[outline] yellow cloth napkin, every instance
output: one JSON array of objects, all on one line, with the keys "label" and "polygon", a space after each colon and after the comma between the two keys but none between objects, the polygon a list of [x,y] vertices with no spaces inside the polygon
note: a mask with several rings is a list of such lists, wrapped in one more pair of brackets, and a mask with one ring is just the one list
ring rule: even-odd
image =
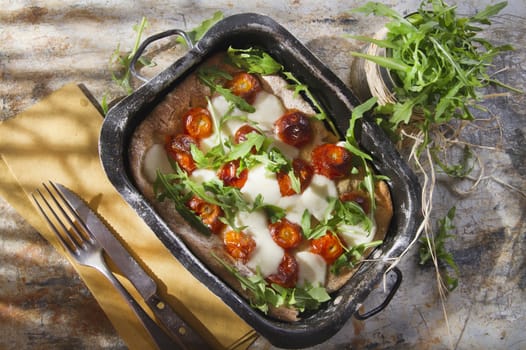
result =
[{"label": "yellow cloth napkin", "polygon": [[[80,195],[102,216],[109,222],[121,241],[142,264],[158,284],[160,293],[184,319],[199,331],[216,348],[226,348],[235,343],[243,343],[253,332],[236,314],[185,269],[178,262],[136,213],[120,196],[106,177],[98,158],[98,139],[102,121],[101,115],[78,86],[72,83],[53,93],[34,106],[12,119],[0,124],[0,194],[37,230],[63,254],[58,242],[36,210],[29,195],[44,182],[51,180],[65,185]],[[145,349],[154,348],[153,344],[132,311],[111,285],[96,270],[78,265],[64,253],[72,263],[120,335],[131,349]],[[132,289],[132,294],[144,305],[136,292]],[[125,285],[130,287],[129,282],[119,276]]]}]

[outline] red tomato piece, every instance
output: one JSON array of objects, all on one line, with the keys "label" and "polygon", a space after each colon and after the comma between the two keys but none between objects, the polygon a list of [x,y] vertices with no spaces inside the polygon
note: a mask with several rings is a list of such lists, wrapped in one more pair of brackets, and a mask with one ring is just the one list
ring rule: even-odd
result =
[{"label": "red tomato piece", "polygon": [[281,247],[285,249],[289,249],[297,247],[300,243],[302,239],[302,231],[301,226],[290,221],[285,218],[283,218],[277,222],[269,224],[269,230],[272,237],[275,242]]},{"label": "red tomato piece", "polygon": [[248,176],[248,169],[244,169],[240,172],[238,172],[240,163],[239,160],[233,160],[222,165],[218,172],[218,178],[223,181],[224,185],[238,188],[242,188],[245,184],[247,180]]},{"label": "red tomato piece", "polygon": [[251,104],[253,103],[258,92],[262,90],[261,84],[256,76],[245,72],[239,72],[234,75],[232,79],[227,82],[226,87],[232,91],[236,95],[242,98],[246,101]]},{"label": "red tomato piece", "polygon": [[245,264],[249,259],[251,254],[255,248],[256,244],[253,238],[249,235],[242,232],[234,231],[235,230],[230,230],[225,233],[223,241],[224,241],[226,251],[234,258],[241,261]]},{"label": "red tomato piece", "polygon": [[[300,193],[302,193],[309,185],[312,179],[314,171],[312,166],[306,161],[302,159],[298,158],[292,161],[292,165],[293,171],[295,175],[299,180],[300,184]],[[290,196],[296,194],[296,193],[292,187],[290,176],[285,172],[277,172],[277,180],[279,185],[281,196]]]},{"label": "red tomato piece", "polygon": [[310,243],[311,247],[310,251],[323,257],[327,264],[332,264],[337,258],[343,254],[343,247],[338,237],[329,231],[325,235],[319,238],[311,240]]},{"label": "red tomato piece", "polygon": [[212,135],[213,129],[213,123],[211,115],[209,111],[205,108],[200,107],[196,107],[188,110],[183,116],[183,121],[186,133],[191,136],[197,139],[201,139],[206,138]]},{"label": "red tomato piece", "polygon": [[226,225],[219,219],[223,214],[222,209],[218,205],[207,202],[197,196],[193,196],[187,203],[187,205],[196,215],[200,217],[202,222],[215,234],[219,234]]},{"label": "red tomato piece", "polygon": [[350,173],[352,165],[351,159],[352,157],[351,153],[346,148],[333,144],[322,144],[313,149],[311,155],[315,173],[323,175],[331,179],[340,178],[346,176]]},{"label": "red tomato piece", "polygon": [[178,134],[167,137],[165,144],[165,148],[169,156],[176,161],[181,168],[188,173],[192,172],[196,169],[196,165],[194,160],[191,154],[191,145],[193,144],[197,145],[197,140],[190,135],[182,134]]},{"label": "red tomato piece", "polygon": [[350,192],[346,192],[341,194],[340,196],[340,200],[343,201],[352,201],[356,203],[361,206],[365,214],[369,214],[370,210],[370,200],[368,195],[360,191],[352,191]]},{"label": "red tomato piece", "polygon": [[299,272],[298,264],[294,256],[287,253],[285,253],[280,264],[276,273],[271,275],[266,278],[268,282],[277,284],[283,287],[288,288],[292,288],[296,285],[298,278],[298,270]]},{"label": "red tomato piece", "polygon": [[313,139],[313,130],[308,116],[297,110],[289,110],[275,122],[275,132],[282,141],[288,144],[299,148],[305,145]]}]

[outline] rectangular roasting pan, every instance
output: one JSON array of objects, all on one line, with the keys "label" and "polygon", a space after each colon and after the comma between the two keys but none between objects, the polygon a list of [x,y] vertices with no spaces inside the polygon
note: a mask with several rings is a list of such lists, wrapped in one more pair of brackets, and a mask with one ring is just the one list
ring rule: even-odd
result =
[{"label": "rectangular roasting pan", "polygon": [[299,322],[291,323],[275,320],[252,308],[248,302],[212,273],[189,249],[158,215],[135,187],[128,163],[128,147],[132,133],[150,111],[160,100],[201,63],[213,54],[232,46],[237,48],[260,46],[310,88],[343,136],[347,130],[352,109],[358,102],[346,85],[291,34],[271,18],[253,13],[245,13],[227,17],[212,27],[202,39],[181,58],[110,109],[103,123],[99,143],[99,148],[102,165],[109,179],[120,194],[149,226],[162,242],[186,268],[260,334],[269,340],[274,346],[286,348],[298,348],[312,346],[323,342],[339,331],[352,315],[364,319],[382,310],[390,300],[401,280],[401,272],[395,268],[397,282],[384,302],[366,316],[358,315],[357,310],[372,290],[377,287],[393,258],[398,257],[408,246],[415,236],[420,216],[420,187],[417,179],[382,130],[371,120],[364,119],[360,126],[358,139],[363,149],[373,156],[375,170],[389,177],[389,183],[394,209],[394,216],[383,244],[375,249],[369,256],[375,260],[365,262],[347,284],[332,295],[332,299],[315,312],[304,316]]}]

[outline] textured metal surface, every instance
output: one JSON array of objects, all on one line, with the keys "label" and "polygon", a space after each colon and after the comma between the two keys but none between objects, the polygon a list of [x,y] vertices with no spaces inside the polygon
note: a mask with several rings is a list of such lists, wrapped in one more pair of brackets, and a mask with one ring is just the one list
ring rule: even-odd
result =
[{"label": "textured metal surface", "polygon": [[[524,95],[513,94],[507,97],[494,97],[485,102],[491,114],[479,113],[481,120],[465,131],[465,137],[472,143],[483,146],[476,149],[484,167],[483,179],[470,194],[459,194],[453,189],[469,190],[472,182],[452,183],[440,179],[434,199],[434,219],[442,217],[452,204],[457,206],[455,238],[448,244],[460,268],[460,286],[449,296],[445,305],[449,323],[449,332],[437,295],[433,269],[419,267],[415,248],[398,265],[404,272],[404,280],[392,303],[380,314],[364,322],[351,319],[343,329],[318,349],[444,349],[448,348],[467,349],[522,349],[526,347],[526,316],[525,211],[526,172],[525,163],[526,103]],[[282,24],[304,43],[345,82],[349,82],[350,55],[346,52],[359,44],[346,38],[344,34],[371,34],[382,25],[381,21],[349,15],[345,11],[362,1],[283,1],[261,0],[253,2],[217,1],[105,1],[16,1],[2,0],[0,11],[0,119],[10,118],[68,82],[83,83],[99,101],[105,93],[112,99],[122,93],[112,82],[108,64],[109,57],[119,42],[123,51],[133,47],[134,32],[130,29],[144,14],[150,21],[147,35],[173,28],[190,29],[220,8],[226,14],[255,11],[269,15]],[[0,349],[31,348],[40,349],[73,348],[85,349],[96,348],[116,349],[124,347],[90,295],[65,261],[2,200],[0,206]],[[498,43],[512,43],[517,50],[505,54],[495,62],[500,79],[526,91],[526,8],[522,0],[512,0],[493,28],[483,34]],[[461,12],[470,13],[490,2],[473,0],[458,3]],[[408,13],[417,1],[383,1]],[[255,347],[270,348],[263,339]],[[367,306],[375,306],[375,300],[368,300]]]}]

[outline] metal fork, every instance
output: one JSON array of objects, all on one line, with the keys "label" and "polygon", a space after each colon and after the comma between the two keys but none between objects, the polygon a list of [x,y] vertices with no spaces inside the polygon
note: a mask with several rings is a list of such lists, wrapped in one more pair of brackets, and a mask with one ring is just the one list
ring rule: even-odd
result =
[{"label": "metal fork", "polygon": [[[42,215],[58,238],[61,245],[67,253],[75,259],[79,264],[95,268],[109,280],[125,299],[128,304],[133,310],[159,349],[177,349],[180,347],[172,341],[168,336],[149,316],[116,278],[108,267],[104,259],[102,246],[97,242],[75,210],[70,206],[56,187],[52,181],[50,187],[43,183],[44,193],[38,189],[32,195],[33,199]],[[50,197],[50,201],[45,197]]]}]

